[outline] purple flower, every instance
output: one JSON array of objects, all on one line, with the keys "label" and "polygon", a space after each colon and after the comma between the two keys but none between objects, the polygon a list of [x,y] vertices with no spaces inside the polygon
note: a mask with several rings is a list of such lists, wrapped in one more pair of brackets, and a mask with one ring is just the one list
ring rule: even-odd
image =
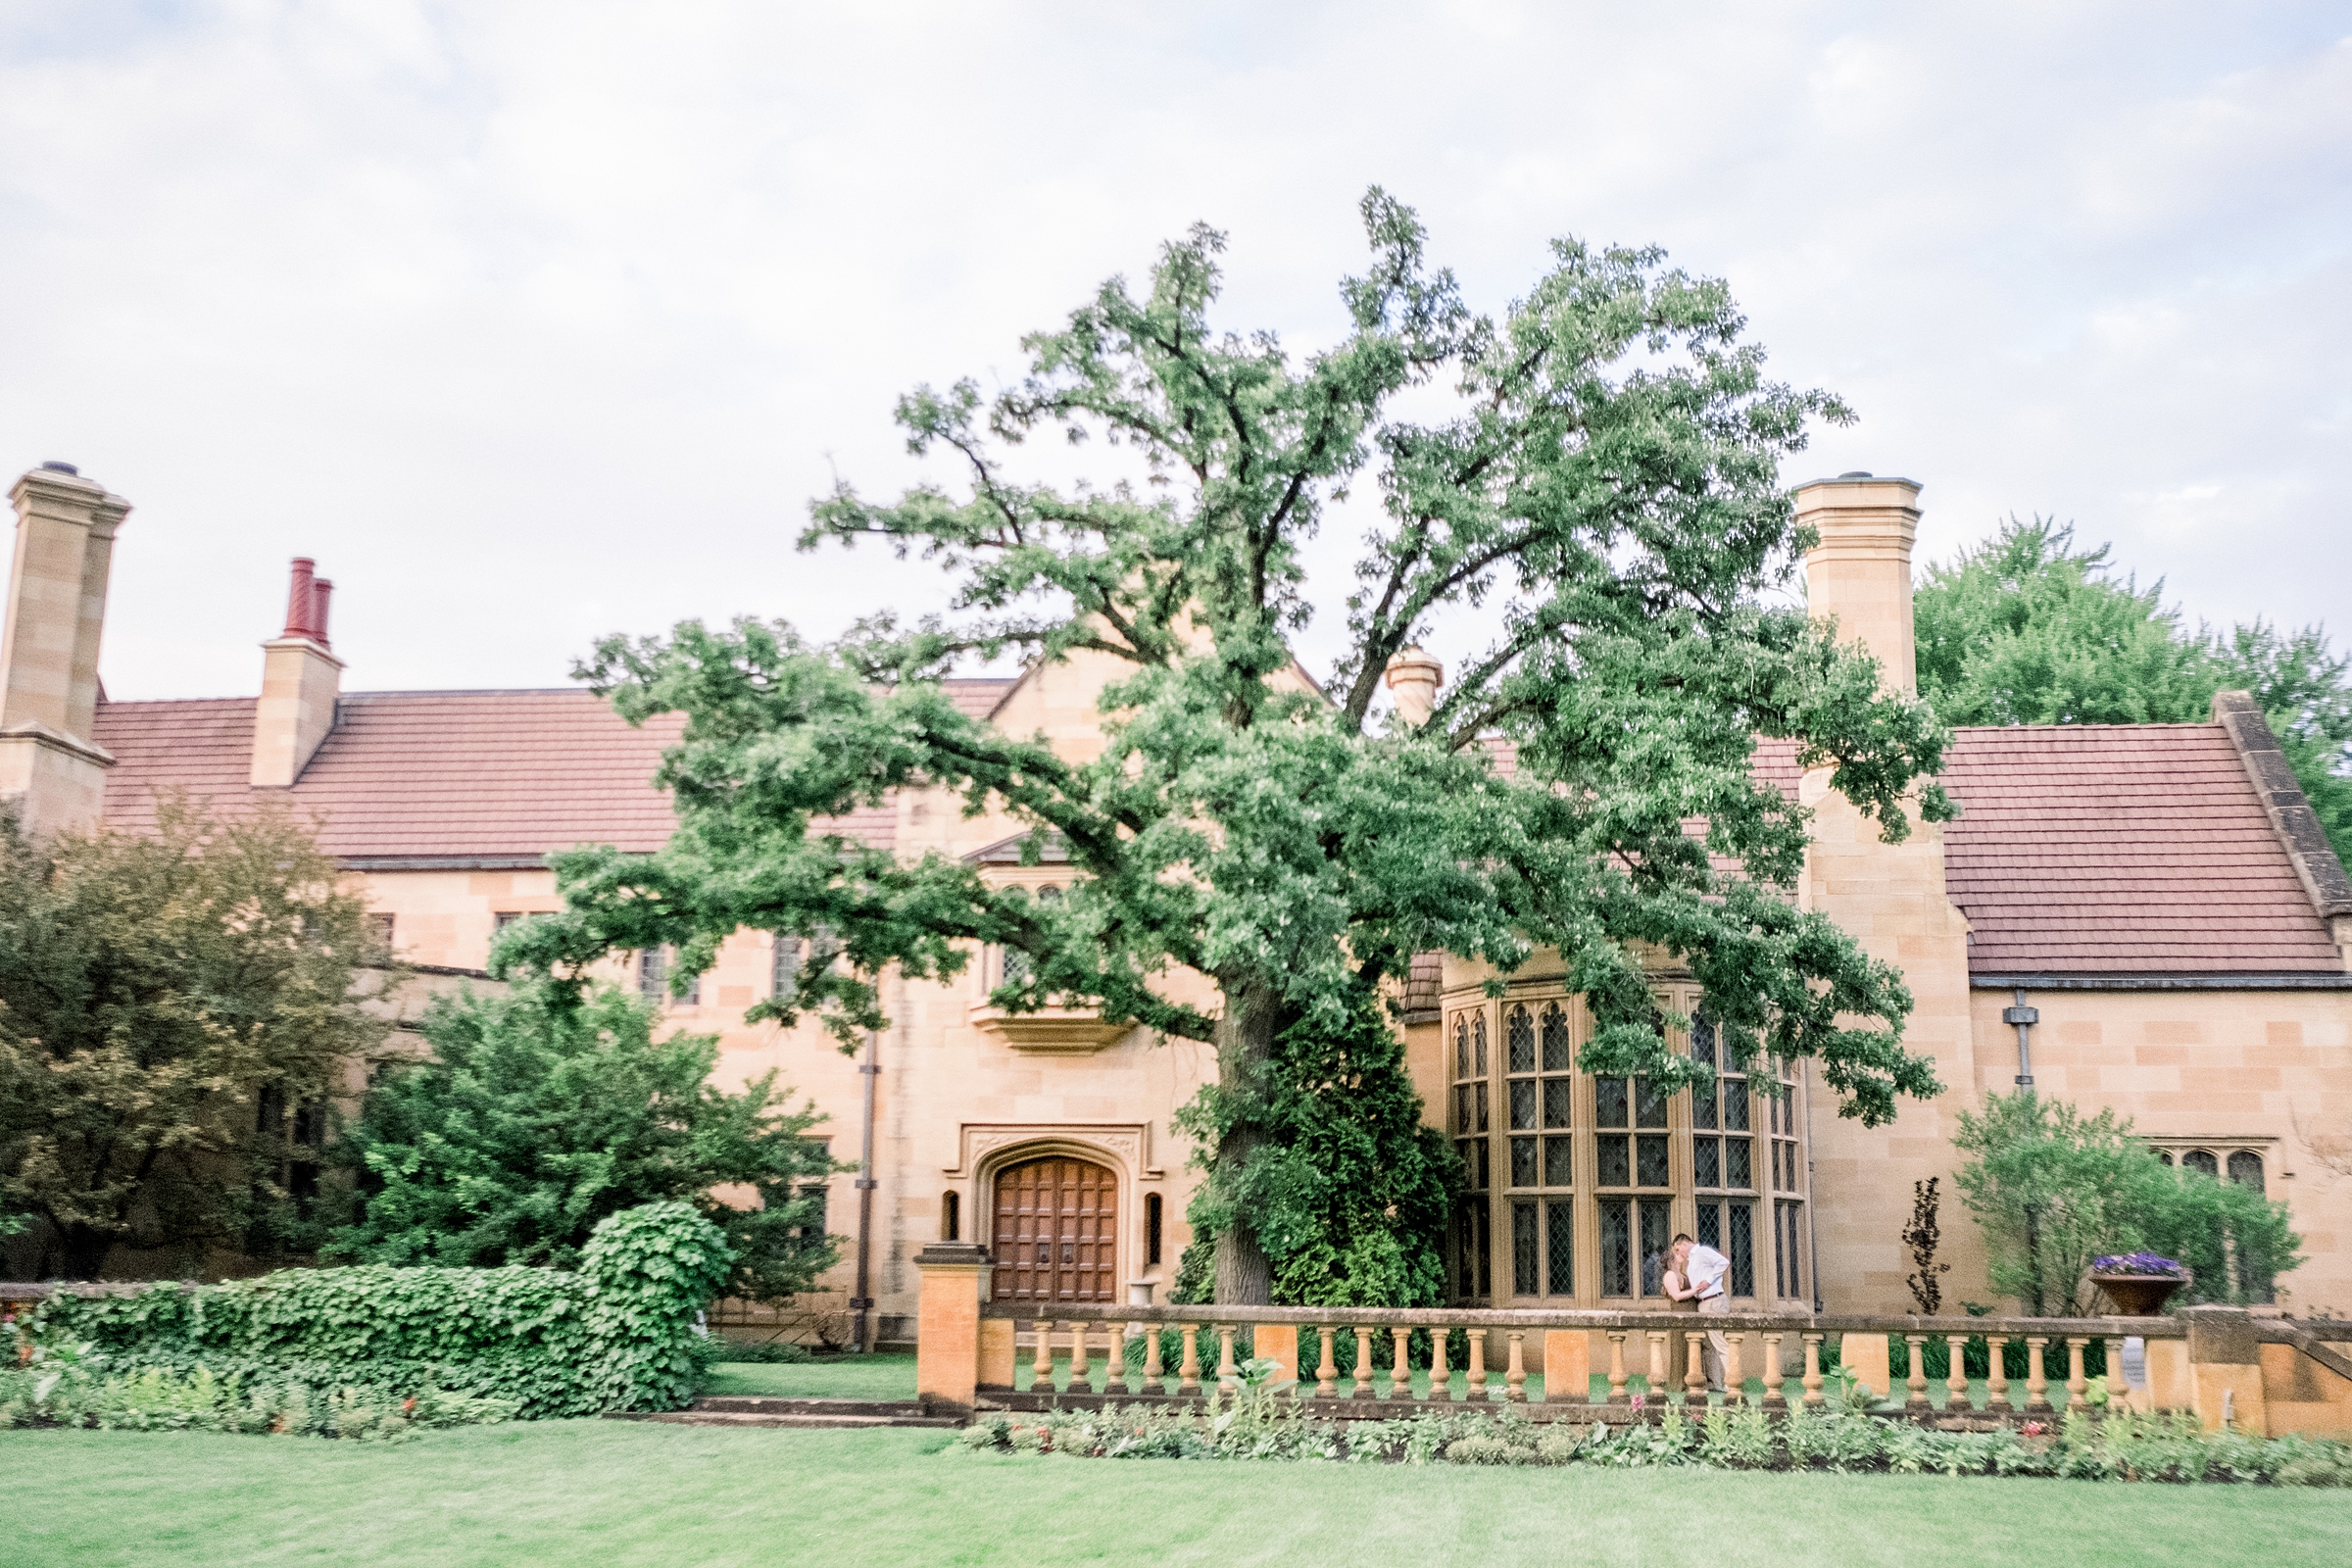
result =
[{"label": "purple flower", "polygon": [[2163,1277],[2180,1277],[2185,1271],[2178,1261],[2148,1251],[2139,1251],[2127,1254],[2097,1256],[2092,1261],[2092,1271],[2096,1273]]}]

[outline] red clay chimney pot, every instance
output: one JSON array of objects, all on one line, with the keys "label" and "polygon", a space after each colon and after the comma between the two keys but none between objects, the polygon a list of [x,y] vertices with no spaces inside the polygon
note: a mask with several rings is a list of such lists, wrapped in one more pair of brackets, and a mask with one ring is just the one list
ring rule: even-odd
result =
[{"label": "red clay chimney pot", "polygon": [[314,584],[314,598],[313,632],[315,639],[321,648],[331,648],[328,638],[328,620],[329,603],[333,585],[330,579],[317,578]]},{"label": "red clay chimney pot", "polygon": [[291,576],[286,622],[282,636],[317,638],[318,631],[314,624],[316,598],[314,577],[315,562],[309,558],[294,558],[291,564]]}]

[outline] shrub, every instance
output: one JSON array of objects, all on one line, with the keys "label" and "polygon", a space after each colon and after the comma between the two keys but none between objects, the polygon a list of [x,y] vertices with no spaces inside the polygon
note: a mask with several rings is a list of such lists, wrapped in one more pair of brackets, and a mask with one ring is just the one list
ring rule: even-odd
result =
[{"label": "shrub", "polygon": [[723,1237],[690,1205],[674,1200],[625,1211],[599,1225],[579,1273],[517,1267],[475,1270],[374,1266],[291,1271],[190,1290],[171,1283],[110,1298],[54,1297],[33,1317],[35,1343],[60,1347],[83,1341],[94,1373],[199,1372],[245,1387],[361,1388],[407,1397],[448,1393],[506,1401],[524,1419],[681,1406],[691,1395],[695,1321],[728,1267]]},{"label": "shrub", "polygon": [[811,1357],[807,1348],[791,1341],[777,1340],[757,1343],[714,1339],[711,1360],[715,1363],[758,1364],[795,1364],[808,1361]]}]

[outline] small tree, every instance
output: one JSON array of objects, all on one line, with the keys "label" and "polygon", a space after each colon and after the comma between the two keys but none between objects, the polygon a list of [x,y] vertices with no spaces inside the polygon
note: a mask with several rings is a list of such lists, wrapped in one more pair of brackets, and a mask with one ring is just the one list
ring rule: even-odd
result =
[{"label": "small tree", "polygon": [[[1285,1031],[1259,1079],[1241,1088],[1248,1112],[1270,1130],[1269,1152],[1250,1165],[1232,1189],[1203,1183],[1187,1212],[1195,1238],[1182,1259],[1173,1299],[1209,1300],[1215,1241],[1232,1223],[1236,1205],[1249,1211],[1272,1265],[1272,1301],[1286,1305],[1403,1307],[1439,1304],[1446,1298],[1443,1230],[1463,1181],[1459,1160],[1442,1133],[1421,1123],[1422,1102],[1405,1070],[1403,1049],[1378,997],[1365,995],[1345,1029],[1330,1032],[1302,1022]],[[1193,1165],[1213,1169],[1221,1139],[1243,1114],[1235,1089],[1211,1083],[1178,1116],[1178,1125],[1194,1139]]]},{"label": "small tree", "polygon": [[318,1108],[344,1084],[355,1060],[386,1032],[353,994],[356,971],[389,959],[368,930],[362,900],[340,888],[338,871],[308,830],[279,808],[224,817],[181,799],[161,802],[152,835],[105,831],[29,841],[12,818],[0,819],[0,1191],[10,1208],[47,1223],[36,1267],[45,1275],[95,1279],[117,1246],[176,1250],[182,1267],[197,1268],[207,1248],[303,1246],[311,1217],[285,1178],[289,1161],[315,1166],[326,1127]]},{"label": "small tree", "polygon": [[[328,1244],[331,1253],[365,1262],[492,1266],[514,1263],[575,1267],[600,1220],[641,1204],[674,1199],[691,1201],[725,1231],[734,1257],[729,1292],[753,1300],[783,1300],[808,1288],[837,1255],[823,1225],[822,1182],[836,1167],[822,1142],[808,1135],[820,1116],[784,1107],[773,1071],[732,1095],[708,1083],[717,1059],[716,1037],[679,1033],[656,1041],[657,1012],[623,990],[541,981],[500,998],[470,994],[438,1000],[422,1021],[432,1058],[393,1068],[369,1091],[345,1143],[344,1157],[359,1172],[362,1209]],[[752,1189],[760,1201],[738,1206],[717,1195],[727,1187]]]},{"label": "small tree", "polygon": [[1906,1282],[1922,1315],[1935,1316],[1939,1311],[1941,1300],[1940,1275],[1949,1272],[1950,1264],[1936,1261],[1940,1237],[1938,1221],[1938,1178],[1933,1177],[1914,1182],[1915,1205],[1911,1224],[1903,1231],[1901,1239],[1912,1254],[1915,1269]]},{"label": "small tree", "polygon": [[1973,1157],[1955,1176],[1967,1205],[1985,1232],[1994,1290],[2020,1299],[2029,1315],[2086,1315],[2094,1310],[2096,1291],[2087,1278],[2093,1257],[2148,1249],[2189,1264],[2195,1276],[2187,1300],[2268,1299],[2276,1276],[2299,1265],[2299,1239],[2287,1224],[2285,1208],[2250,1189],[2165,1166],[2111,1107],[2085,1118],[2075,1106],[2025,1090],[1988,1099],[1983,1113],[1961,1112],[1954,1147]]}]

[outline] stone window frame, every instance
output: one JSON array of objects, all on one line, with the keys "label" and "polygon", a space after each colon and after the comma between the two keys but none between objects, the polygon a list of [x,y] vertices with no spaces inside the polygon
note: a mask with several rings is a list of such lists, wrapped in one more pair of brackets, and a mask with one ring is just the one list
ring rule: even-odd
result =
[{"label": "stone window frame", "polygon": [[[1483,1152],[1491,1179],[1469,1191],[1447,1238],[1447,1283],[1456,1303],[1508,1307],[1629,1307],[1660,1304],[1636,1276],[1633,1295],[1602,1294],[1601,1223],[1604,1199],[1659,1205],[1666,1234],[1697,1234],[1699,1201],[1747,1204],[1753,1293],[1734,1299],[1762,1309],[1809,1300],[1802,1290],[1814,1271],[1809,1206],[1813,1200],[1805,1102],[1810,1079],[1800,1064],[1787,1064],[1775,1075],[1783,1095],[1762,1093],[1769,1066],[1750,1064],[1750,1187],[1697,1191],[1690,1093],[1678,1093],[1666,1099],[1667,1185],[1600,1188],[1597,1082],[1592,1075],[1577,1071],[1570,1122],[1573,1181],[1561,1187],[1540,1166],[1537,1187],[1512,1186],[1510,1079],[1510,1016],[1522,1004],[1538,1022],[1538,1075],[1541,1081],[1542,1020],[1546,1004],[1560,1005],[1569,1023],[1572,1052],[1581,1053],[1593,1028],[1586,1007],[1554,978],[1511,983],[1497,1000],[1457,994],[1446,1000],[1439,1021],[1440,1078],[1446,1095],[1437,1119],[1470,1161]],[[1665,978],[1652,987],[1660,1011],[1689,1018],[1702,1010],[1699,988],[1686,979]],[[1551,1226],[1563,1218],[1574,1230],[1566,1291],[1554,1291]],[[1640,1177],[1634,1105],[1628,1086],[1629,1177]],[[1476,1125],[1476,1087],[1486,1084],[1489,1118],[1483,1133]],[[1484,1077],[1477,1071],[1477,1031],[1482,1018],[1489,1047]],[[1630,1202],[1627,1217],[1640,1274],[1641,1224]],[[1785,1150],[1779,1168],[1790,1185],[1773,1185],[1775,1144]],[[1686,1030],[1668,1035],[1679,1053],[1691,1049]],[[1543,1135],[1542,1089],[1538,1089],[1538,1134]],[[1735,1224],[1726,1209],[1718,1209],[1720,1225]],[[1791,1278],[1796,1282],[1793,1296],[1778,1288]],[[1539,1290],[1519,1289],[1532,1272]],[[1782,1257],[1793,1238],[1797,1256]]]}]

